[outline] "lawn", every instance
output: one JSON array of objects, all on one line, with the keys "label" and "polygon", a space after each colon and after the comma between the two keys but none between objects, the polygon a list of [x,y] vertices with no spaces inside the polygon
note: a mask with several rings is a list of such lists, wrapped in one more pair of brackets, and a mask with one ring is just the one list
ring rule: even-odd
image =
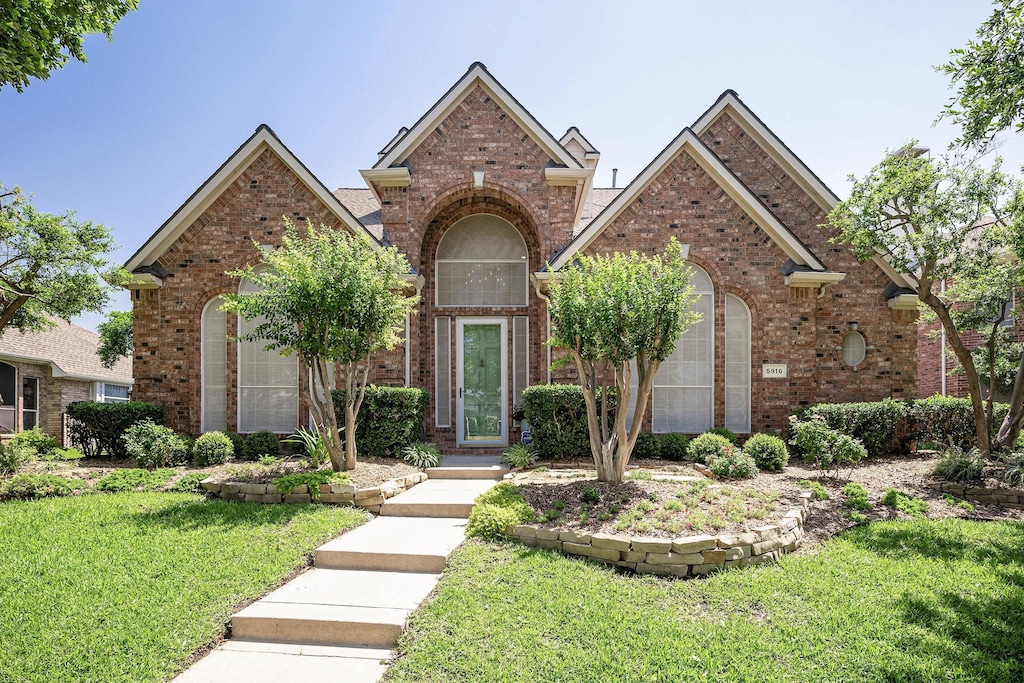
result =
[{"label": "lawn", "polygon": [[126,493],[0,503],[0,644],[0,681],[165,681],[184,665],[192,652],[218,638],[235,605],[257,597],[305,562],[305,556],[322,542],[367,520],[366,514],[359,510],[326,506],[278,505],[262,506],[206,500],[193,494]]},{"label": "lawn", "polygon": [[723,573],[706,580],[670,580],[617,574],[612,568],[517,544],[469,542],[454,555],[435,599],[415,617],[387,681],[705,681],[1021,681],[1024,671],[1024,523],[948,519],[872,523],[828,540],[816,552],[782,557],[778,565]]}]

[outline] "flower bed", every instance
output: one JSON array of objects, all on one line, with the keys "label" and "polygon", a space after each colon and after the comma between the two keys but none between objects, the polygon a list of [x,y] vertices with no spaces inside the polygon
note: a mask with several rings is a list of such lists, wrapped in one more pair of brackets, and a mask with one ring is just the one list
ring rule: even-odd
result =
[{"label": "flower bed", "polygon": [[[425,472],[415,472],[394,478],[374,487],[357,488],[355,484],[320,484],[318,502],[343,505],[355,505],[377,514],[384,501],[427,479]],[[207,478],[201,484],[202,488],[211,495],[226,500],[267,504],[284,503],[311,503],[313,499],[306,485],[300,485],[293,488],[290,493],[283,493],[270,483],[218,482]]]}]

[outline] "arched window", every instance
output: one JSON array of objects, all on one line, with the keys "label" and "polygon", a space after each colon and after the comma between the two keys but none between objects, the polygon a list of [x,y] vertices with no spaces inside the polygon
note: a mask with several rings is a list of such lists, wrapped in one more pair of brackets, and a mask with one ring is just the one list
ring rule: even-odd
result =
[{"label": "arched window", "polygon": [[2,403],[0,407],[0,433],[13,433],[16,428],[17,398],[17,371],[14,366],[4,362],[0,362],[0,399]]},{"label": "arched window", "polygon": [[749,310],[744,301],[735,295],[729,294],[725,296],[725,426],[736,433],[749,433],[751,413],[751,318]]},{"label": "arched window", "polygon": [[528,294],[528,255],[526,245],[518,230],[508,221],[490,214],[476,214],[459,220],[446,231],[438,246],[436,256],[436,306],[526,306]]},{"label": "arched window", "polygon": [[201,406],[202,412],[201,425],[202,431],[227,430],[226,410],[227,406],[227,348],[226,315],[220,308],[223,299],[215,297],[208,302],[203,310],[201,320],[201,357],[202,389]]},{"label": "arched window", "polygon": [[701,322],[685,331],[678,339],[674,353],[663,362],[654,381],[652,427],[654,432],[675,432],[698,433],[713,427],[714,341],[714,298],[712,282],[707,273],[698,266],[689,263],[692,270],[691,283],[699,297],[691,309],[702,314]]},{"label": "arched window", "polygon": [[[244,433],[267,430],[277,433],[291,433],[298,425],[298,360],[294,357],[284,357],[277,350],[265,351],[263,341],[243,341],[238,343],[238,431]],[[246,320],[238,318],[239,337],[250,333],[261,323],[263,319]],[[243,280],[239,288],[240,293],[259,291],[254,284]]]}]

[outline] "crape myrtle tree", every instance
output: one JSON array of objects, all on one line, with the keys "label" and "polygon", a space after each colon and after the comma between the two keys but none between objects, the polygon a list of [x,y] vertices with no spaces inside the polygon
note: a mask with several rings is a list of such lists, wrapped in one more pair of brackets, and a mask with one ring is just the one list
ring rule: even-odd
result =
[{"label": "crape myrtle tree", "polygon": [[72,210],[59,215],[38,211],[20,188],[6,189],[0,184],[0,335],[12,328],[27,332],[41,331],[53,325],[54,318],[67,320],[87,312],[101,313],[115,287],[126,285],[131,276],[122,268],[109,263],[105,255],[116,247],[107,227],[87,221],[77,221]]},{"label": "crape myrtle tree", "polygon": [[[576,367],[586,403],[589,437],[599,481],[621,482],[641,427],[655,376],[661,363],[673,352],[678,337],[702,318],[690,309],[696,299],[689,281],[690,271],[682,257],[680,244],[673,238],[663,253],[649,257],[638,253],[584,256],[552,278],[549,308],[553,330],[549,345],[567,350]],[[634,359],[637,376],[637,394],[631,425],[627,430],[627,407],[630,401],[631,363]],[[613,388],[618,409],[608,405]]]},{"label": "crape myrtle tree", "polygon": [[[282,246],[275,249],[254,244],[262,261],[228,274],[255,284],[257,291],[225,295],[223,309],[257,323],[251,333],[242,336],[241,340],[265,342],[265,349],[288,355],[295,353],[313,377],[303,394],[320,437],[324,440],[334,471],[351,470],[356,466],[356,426],[365,391],[372,354],[398,346],[407,315],[413,310],[418,298],[407,295],[404,278],[410,271],[407,259],[393,248],[374,248],[365,237],[323,227],[315,228],[308,221],[302,234],[286,219]],[[332,364],[341,369],[345,377],[344,452],[340,435],[341,428],[329,389]]]},{"label": "crape myrtle tree", "polygon": [[[998,159],[990,169],[961,157],[933,158],[911,154],[912,145],[889,155],[862,178],[856,178],[848,200],[839,203],[827,218],[838,231],[834,241],[848,243],[862,261],[881,253],[899,270],[913,278],[925,316],[939,320],[969,386],[979,451],[985,454],[1014,445],[1024,420],[1024,366],[1018,356],[1009,412],[995,434],[992,427],[992,399],[998,388],[1000,326],[1005,320],[1015,292],[1024,286],[1024,200],[1019,182],[1001,171]],[[980,337],[989,401],[983,401],[982,376],[964,337],[970,332]]]}]

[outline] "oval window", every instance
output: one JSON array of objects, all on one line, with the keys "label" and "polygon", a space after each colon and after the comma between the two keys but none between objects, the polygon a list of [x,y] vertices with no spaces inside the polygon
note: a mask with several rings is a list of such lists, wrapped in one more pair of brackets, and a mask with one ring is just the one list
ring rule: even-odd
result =
[{"label": "oval window", "polygon": [[866,345],[864,337],[858,332],[849,332],[843,337],[842,344],[842,350],[843,360],[846,365],[853,367],[860,365],[864,360],[866,356]]}]

